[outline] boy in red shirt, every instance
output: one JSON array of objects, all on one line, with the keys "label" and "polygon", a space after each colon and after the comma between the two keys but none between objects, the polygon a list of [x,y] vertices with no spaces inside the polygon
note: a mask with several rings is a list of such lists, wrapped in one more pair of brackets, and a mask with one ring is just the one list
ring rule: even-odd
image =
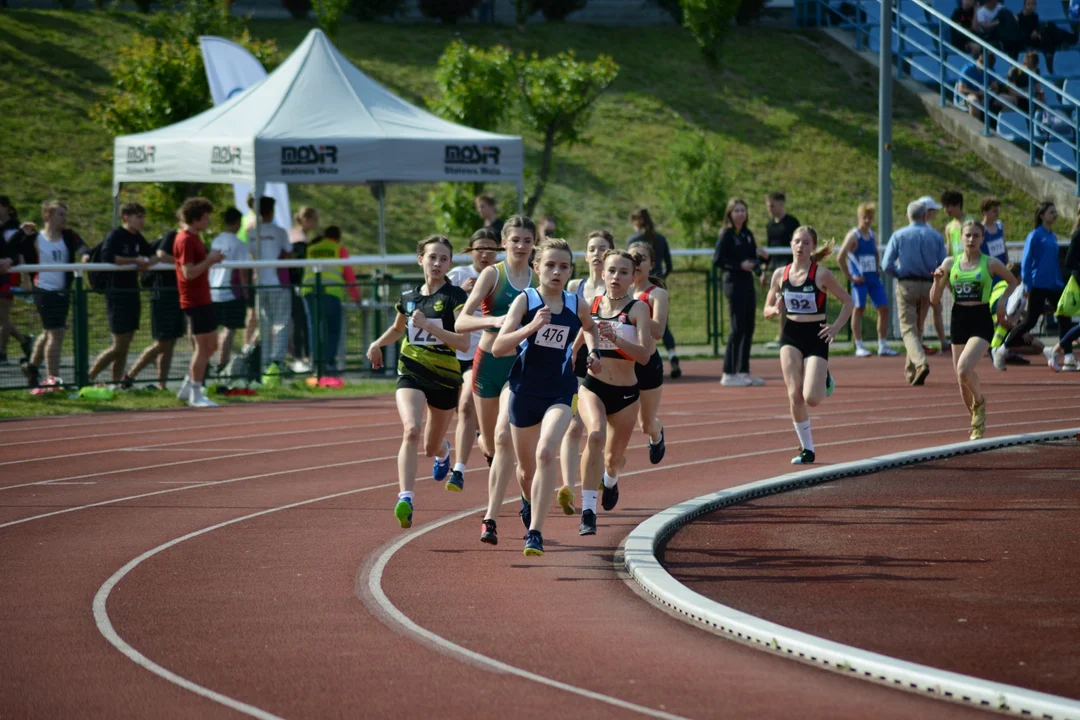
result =
[{"label": "boy in red shirt", "polygon": [[186,400],[191,407],[218,407],[203,394],[202,384],[209,361],[217,349],[217,323],[211,295],[208,272],[211,266],[224,260],[224,255],[215,249],[207,253],[199,234],[209,227],[213,206],[205,197],[188,198],[178,211],[181,229],[174,242],[173,254],[175,261],[180,307],[188,318],[195,349],[191,361],[188,375],[178,394],[179,400]]}]

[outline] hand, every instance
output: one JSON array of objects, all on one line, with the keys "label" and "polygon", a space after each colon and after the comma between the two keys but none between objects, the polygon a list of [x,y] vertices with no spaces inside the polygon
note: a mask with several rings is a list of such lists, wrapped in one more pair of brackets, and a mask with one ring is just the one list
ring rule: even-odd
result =
[{"label": "hand", "polygon": [[367,353],[367,357],[372,366],[372,369],[377,370],[383,366],[383,354],[380,346],[373,342],[369,347]]},{"label": "hand", "polygon": [[26,222],[21,225],[21,229],[25,235],[30,235],[36,232],[36,224],[32,222]]},{"label": "hand", "polygon": [[82,254],[80,257],[80,262],[83,263],[88,263],[90,258],[89,254]]},{"label": "hand", "polygon": [[616,336],[615,330],[613,324],[607,321],[600,321],[597,325],[600,339],[612,343],[614,343]]},{"label": "hand", "polygon": [[741,269],[748,272],[752,272],[755,267],[755,262],[751,260],[744,260],[740,265]]},{"label": "hand", "polygon": [[467,292],[471,292],[474,287],[476,282],[476,278],[469,278],[464,281],[461,286],[462,290]]},{"label": "hand", "polygon": [[999,306],[996,312],[996,316],[997,324],[1003,327],[1007,320],[1004,310],[1000,306],[999,302]]},{"label": "hand", "polygon": [[138,257],[136,260],[136,267],[141,271],[146,271],[149,266],[149,260],[143,257]]},{"label": "hand", "polygon": [[500,329],[503,325],[505,320],[505,316],[495,316],[491,318],[492,323],[490,327],[494,329]]},{"label": "hand", "polygon": [[225,260],[225,255],[218,250],[213,250],[208,254],[208,258],[211,264],[217,264]]},{"label": "hand", "polygon": [[413,326],[422,330],[426,330],[428,326],[428,318],[419,310],[415,310],[410,318]]},{"label": "hand", "polygon": [[546,305],[544,305],[536,312],[530,326],[534,331],[538,330],[550,323],[551,317],[551,309]]},{"label": "hand", "polygon": [[852,284],[857,285],[865,285],[865,280],[864,276],[860,275],[856,275],[851,277]]},{"label": "hand", "polygon": [[944,271],[942,267],[938,267],[933,271],[932,275],[935,279],[939,279],[945,276]]},{"label": "hand", "polygon": [[834,325],[829,325],[822,323],[820,331],[818,335],[828,343],[833,342],[840,329]]},{"label": "hand", "polygon": [[12,261],[6,258],[2,258],[0,261],[0,272],[6,272],[12,265]]},{"label": "hand", "polygon": [[587,360],[587,369],[592,370],[594,374],[599,372],[601,368],[601,358],[593,354],[589,354]]},{"label": "hand", "polygon": [[767,249],[763,247],[757,247],[757,255],[762,259],[769,259],[770,255]]},{"label": "hand", "polygon": [[765,319],[771,319],[776,317],[780,315],[781,311],[778,303],[773,304],[765,304],[763,311],[763,315]]}]

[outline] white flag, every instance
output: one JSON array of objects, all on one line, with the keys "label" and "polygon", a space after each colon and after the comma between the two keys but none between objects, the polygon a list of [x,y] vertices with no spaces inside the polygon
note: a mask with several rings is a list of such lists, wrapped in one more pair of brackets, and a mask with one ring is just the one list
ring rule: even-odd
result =
[{"label": "white flag", "polygon": [[[201,36],[200,43],[212,99],[215,105],[220,104],[258,84],[267,76],[265,69],[251,53],[239,44],[223,38],[212,36]],[[292,220],[287,185],[283,183],[269,183],[264,186],[264,194],[276,199],[274,223],[286,229],[291,228]],[[236,207],[243,213],[247,212],[247,197],[252,188],[245,184],[234,184],[234,195]]]}]

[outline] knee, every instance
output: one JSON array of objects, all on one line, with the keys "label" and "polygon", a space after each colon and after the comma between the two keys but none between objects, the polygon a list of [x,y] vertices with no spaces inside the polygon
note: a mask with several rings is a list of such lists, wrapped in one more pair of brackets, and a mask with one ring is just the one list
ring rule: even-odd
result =
[{"label": "knee", "polygon": [[968,384],[974,377],[974,369],[967,367],[957,367],[957,377],[961,383]]},{"label": "knee", "polygon": [[598,452],[602,451],[606,443],[606,433],[603,429],[599,430],[589,431],[587,439],[587,447],[592,452]]},{"label": "knee", "polygon": [[554,463],[556,459],[556,454],[555,449],[549,446],[543,445],[537,448],[536,459],[538,466],[550,465]]},{"label": "knee", "polygon": [[804,405],[806,401],[801,390],[797,389],[789,389],[788,393],[789,403],[792,408],[800,407]]},{"label": "knee", "polygon": [[421,436],[421,430],[418,424],[408,423],[404,425],[403,438],[406,443],[413,444],[418,444]]},{"label": "knee", "polygon": [[470,392],[463,392],[461,400],[458,407],[459,418],[459,422],[472,421],[476,418],[476,413],[474,404]]},{"label": "knee", "polygon": [[504,451],[512,451],[512,436],[510,430],[507,428],[500,428],[496,430],[495,437],[495,443],[497,448]]},{"label": "knee", "polygon": [[817,407],[822,401],[823,397],[819,395],[814,394],[810,394],[805,397],[805,402],[807,406],[812,407]]}]

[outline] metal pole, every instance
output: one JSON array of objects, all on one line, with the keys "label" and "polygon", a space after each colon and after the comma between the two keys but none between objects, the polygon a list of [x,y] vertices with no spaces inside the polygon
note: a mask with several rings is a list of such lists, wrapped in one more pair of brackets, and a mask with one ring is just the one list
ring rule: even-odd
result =
[{"label": "metal pole", "polygon": [[[891,55],[892,5],[890,0],[883,0],[880,4],[879,57],[879,136],[878,189],[878,234],[879,242],[886,242],[892,236],[892,188],[891,184],[892,122],[892,60]],[[886,282],[889,306],[892,310],[891,334],[896,335],[898,325],[894,299],[893,283]]]},{"label": "metal pole", "polygon": [[118,226],[120,221],[120,203],[119,199],[121,186],[121,183],[116,183],[114,188],[113,205],[113,221],[112,225],[114,228]]}]

